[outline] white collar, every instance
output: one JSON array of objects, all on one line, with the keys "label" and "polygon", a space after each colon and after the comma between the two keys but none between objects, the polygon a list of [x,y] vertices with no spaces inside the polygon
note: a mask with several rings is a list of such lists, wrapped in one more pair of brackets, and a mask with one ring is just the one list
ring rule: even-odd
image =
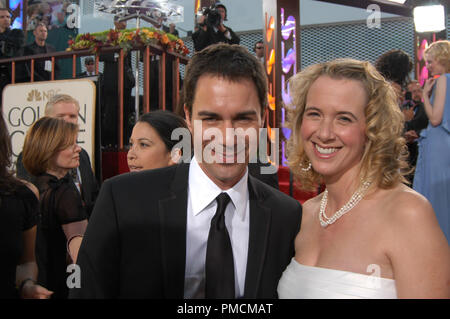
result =
[{"label": "white collar", "polygon": [[[191,202],[193,214],[195,216],[199,214],[214,201],[217,196],[224,191],[221,189],[207,176],[199,165],[194,155],[189,166],[189,194]],[[248,167],[246,171],[243,177],[231,188],[225,191],[229,195],[236,210],[236,214],[244,221],[248,198]]]}]

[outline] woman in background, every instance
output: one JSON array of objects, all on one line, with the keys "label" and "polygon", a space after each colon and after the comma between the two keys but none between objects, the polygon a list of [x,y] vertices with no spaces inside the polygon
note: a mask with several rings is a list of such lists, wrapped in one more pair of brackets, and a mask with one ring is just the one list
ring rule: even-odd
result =
[{"label": "woman in background", "polygon": [[404,159],[406,155],[405,140],[401,137],[403,130],[403,116],[397,104],[396,95],[392,87],[370,63],[348,59],[344,59],[311,66],[290,79],[292,103],[289,125],[293,132],[288,143],[288,164],[303,186],[326,184],[326,191],[304,203],[301,229],[295,240],[295,256],[283,274],[279,283],[278,291],[280,298],[449,298],[450,256],[449,248],[429,202],[422,196],[403,184],[407,165]]},{"label": "woman in background", "polygon": [[181,150],[172,148],[179,142],[178,135],[176,139],[172,140],[171,136],[173,131],[178,128],[184,128],[188,133],[188,129],[184,119],[169,111],[158,110],[143,114],[135,125],[130,138],[129,150],[127,156],[128,166],[131,172],[164,167],[176,164],[181,157]]},{"label": "woman in background", "polygon": [[419,139],[419,148],[413,187],[417,191],[426,197],[432,205],[437,217],[439,224],[447,239],[450,243],[450,41],[444,40],[432,43],[430,47],[425,51],[425,55],[427,66],[432,77],[426,81],[423,91],[424,108],[429,120],[428,127],[421,131]]},{"label": "woman in background", "polygon": [[12,153],[10,137],[1,112],[0,113],[0,254],[1,258],[0,269],[0,299],[23,298],[35,298],[44,299],[49,298],[52,292],[36,284],[38,270],[35,259],[36,220],[39,208],[38,191],[34,185],[14,178],[12,172],[9,171]]},{"label": "woman in background", "polygon": [[79,154],[81,149],[77,144],[78,125],[57,118],[43,117],[34,123],[27,132],[24,143],[23,152],[23,163],[27,171],[37,177],[36,185],[39,189],[40,199],[40,220],[38,225],[36,251],[39,270],[39,282],[55,292],[53,298],[67,298],[68,293],[66,268],[68,264],[76,262],[78,252],[87,224],[87,216],[83,206],[80,194],[69,174],[75,168],[79,166]]}]

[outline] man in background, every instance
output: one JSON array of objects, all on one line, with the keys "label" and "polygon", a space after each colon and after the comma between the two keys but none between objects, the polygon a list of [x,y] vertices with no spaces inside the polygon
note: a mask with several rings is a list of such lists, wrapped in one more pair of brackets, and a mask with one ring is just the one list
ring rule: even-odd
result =
[{"label": "man in background", "polygon": [[179,37],[179,33],[174,23],[170,23],[168,27],[164,25],[162,27],[164,32],[169,33],[178,37]]},{"label": "man in background", "polygon": [[223,4],[217,3],[214,9],[207,14],[202,15],[198,20],[199,28],[192,35],[195,51],[199,51],[208,46],[220,42],[230,44],[240,44],[240,38],[235,34],[231,28],[224,25],[223,22],[227,20],[227,9]]},{"label": "man in background", "polygon": [[[46,41],[48,34],[47,26],[43,23],[39,22],[33,32],[35,38],[34,42],[25,46],[24,51],[24,55],[32,55],[48,53],[55,52],[55,48],[51,45],[46,43]],[[52,67],[52,63],[50,59],[46,60],[35,60],[34,69],[34,81],[47,81],[51,80]],[[31,80],[31,67],[30,63],[27,63],[28,76]],[[55,73],[59,71],[59,68],[56,61],[55,63]],[[56,80],[56,73],[55,78]]]},{"label": "man in background", "polygon": [[264,65],[264,44],[262,40],[258,40],[254,45],[254,49],[255,55],[260,62]]},{"label": "man in background", "polygon": [[[103,100],[101,114],[102,146],[115,149],[118,144],[118,112],[119,108],[118,93],[118,85],[119,81],[118,76],[119,52],[107,53],[100,55],[100,61],[104,62]],[[123,139],[126,144],[129,139],[133,125],[131,117],[134,108],[133,99],[131,95],[131,91],[135,84],[135,79],[132,71],[131,60],[131,55],[127,54],[124,59],[123,78]],[[115,16],[114,21],[115,31],[125,30],[127,26],[127,21],[120,21],[120,16]]]},{"label": "man in background", "polygon": [[94,58],[90,57],[86,57],[88,58],[85,58],[84,62],[86,70],[80,74],[81,77],[94,76],[96,75],[95,70],[95,63]]},{"label": "man in background", "polygon": [[[415,167],[418,155],[418,149],[417,140],[420,134],[420,132],[428,126],[428,118],[425,112],[422,100],[422,89],[418,81],[411,81],[407,86],[408,91],[406,93],[405,101],[403,104],[402,108],[405,118],[405,133],[404,135],[407,143],[409,154],[408,161],[411,167]],[[413,173],[406,177],[412,182],[414,174]]]},{"label": "man in background", "polygon": [[[11,21],[11,14],[9,10],[5,8],[0,8],[0,59],[5,59],[14,57],[21,56],[23,52],[24,38],[24,34],[22,30],[18,29],[10,29]],[[5,86],[11,82],[11,63],[6,63],[4,64],[0,64],[0,94]],[[0,102],[1,104],[1,97]]]}]

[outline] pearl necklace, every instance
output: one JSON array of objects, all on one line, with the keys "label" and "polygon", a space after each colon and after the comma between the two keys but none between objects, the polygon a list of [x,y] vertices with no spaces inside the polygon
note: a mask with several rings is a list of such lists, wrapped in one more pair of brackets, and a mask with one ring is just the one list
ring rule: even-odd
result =
[{"label": "pearl necklace", "polygon": [[366,180],[359,189],[353,194],[348,202],[342,207],[337,211],[335,213],[332,217],[328,218],[325,213],[325,209],[327,205],[328,195],[328,190],[326,189],[321,200],[320,206],[319,217],[320,223],[322,227],[326,227],[332,224],[349,211],[353,208],[360,202],[363,197],[365,192],[372,183]]}]

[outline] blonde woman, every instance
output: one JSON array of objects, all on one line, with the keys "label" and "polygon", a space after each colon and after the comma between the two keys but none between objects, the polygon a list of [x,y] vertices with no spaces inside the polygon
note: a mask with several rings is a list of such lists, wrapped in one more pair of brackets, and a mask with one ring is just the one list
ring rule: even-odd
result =
[{"label": "blonde woman", "polygon": [[416,171],[413,184],[413,188],[427,198],[432,205],[441,228],[449,243],[450,237],[450,41],[443,40],[433,43],[425,52],[425,57],[431,78],[426,81],[423,91],[424,108],[429,120],[428,127],[421,131],[419,139],[419,151],[416,167]]},{"label": "blonde woman", "polygon": [[301,229],[295,240],[295,256],[281,277],[278,288],[279,297],[285,298],[449,298],[450,266],[449,248],[435,217],[432,206],[425,198],[402,183],[407,165],[404,160],[405,142],[401,136],[403,129],[403,116],[396,102],[396,96],[390,84],[367,62],[345,59],[312,66],[292,78],[290,82],[291,97],[293,102],[289,125],[293,132],[289,141],[289,165],[301,184],[312,187],[319,182],[325,184],[326,191],[304,203]]}]

